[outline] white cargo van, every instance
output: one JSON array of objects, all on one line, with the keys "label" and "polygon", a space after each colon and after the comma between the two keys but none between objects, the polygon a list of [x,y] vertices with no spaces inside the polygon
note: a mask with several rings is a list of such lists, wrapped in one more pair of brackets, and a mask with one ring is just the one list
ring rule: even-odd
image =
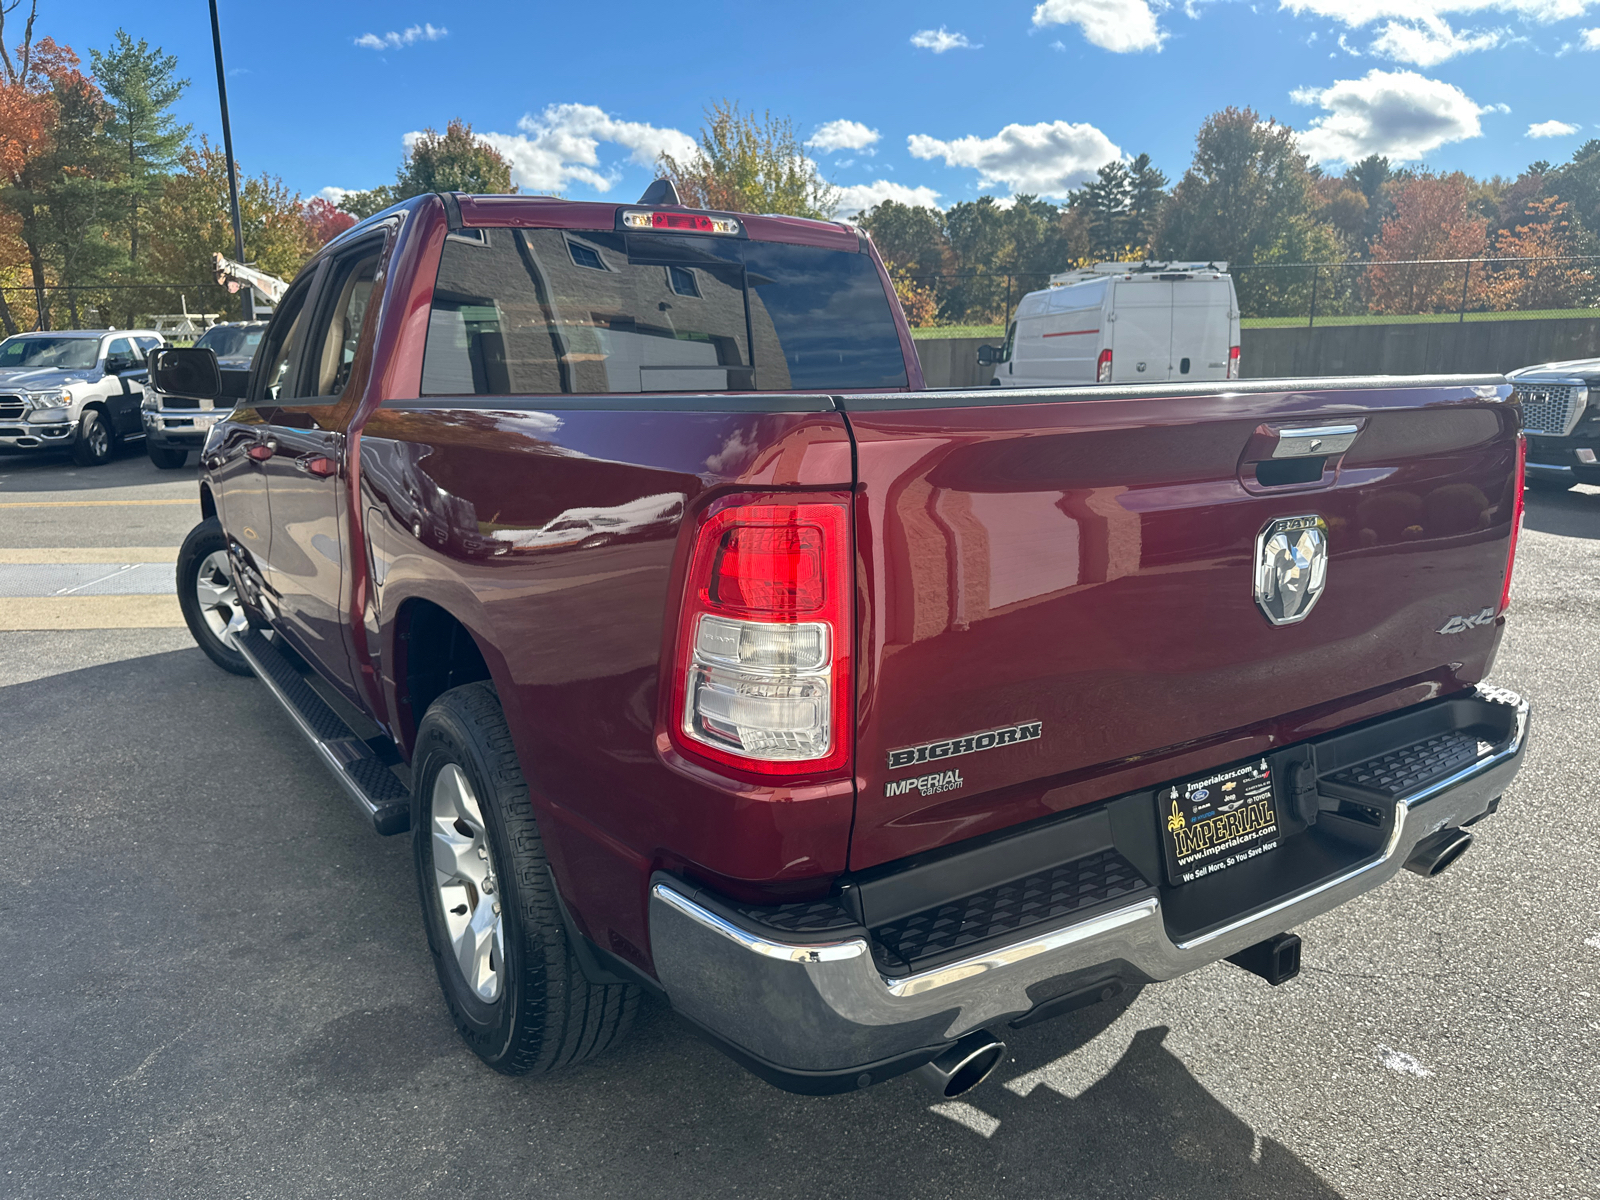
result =
[{"label": "white cargo van", "polygon": [[1225,263],[1106,263],[1052,277],[1050,288],[1023,296],[1003,347],[981,346],[978,362],[996,366],[993,385],[1023,387],[1158,381],[1214,381],[1239,377],[1240,322],[1236,294]]}]

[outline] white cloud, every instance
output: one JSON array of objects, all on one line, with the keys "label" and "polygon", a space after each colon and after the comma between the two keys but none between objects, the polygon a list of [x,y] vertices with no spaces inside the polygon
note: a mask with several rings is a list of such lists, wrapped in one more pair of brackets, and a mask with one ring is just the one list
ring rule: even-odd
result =
[{"label": "white cloud", "polygon": [[1580,30],[1580,48],[1587,51],[1593,51],[1600,50],[1600,28]]},{"label": "white cloud", "polygon": [[1551,120],[1533,124],[1528,127],[1527,136],[1531,138],[1547,138],[1569,136],[1579,131],[1582,126],[1555,120]]},{"label": "white cloud", "polygon": [[970,136],[946,142],[920,133],[908,137],[909,152],[920,159],[943,158],[947,165],[978,170],[980,187],[1004,182],[1012,191],[1060,197],[1089,177],[1105,162],[1121,157],[1121,150],[1093,125],[1058,121],[1028,125],[1010,124],[990,139]]},{"label": "white cloud", "polygon": [[1492,48],[1511,38],[1508,30],[1466,31],[1456,32],[1438,15],[1421,15],[1411,22],[1389,21],[1371,46],[1372,52],[1380,56],[1425,67],[1434,66],[1458,55]]},{"label": "white cloud", "polygon": [[879,132],[861,123],[845,119],[841,119],[824,123],[805,145],[824,153],[846,150],[864,150],[880,140]]},{"label": "white cloud", "polygon": [[345,197],[355,194],[362,189],[348,189],[332,186],[327,186],[319,190],[317,195],[338,207]]},{"label": "white cloud", "polygon": [[1510,14],[1538,23],[1548,23],[1582,16],[1595,4],[1595,0],[1280,0],[1280,7],[1299,15],[1310,14],[1339,21],[1351,28],[1361,27],[1381,20],[1396,19],[1410,21],[1445,15],[1493,11]]},{"label": "white cloud", "polygon": [[[607,192],[620,176],[615,166],[603,167],[599,153],[600,143],[612,143],[628,150],[628,161],[650,169],[664,152],[682,160],[695,152],[695,140],[678,130],[619,120],[597,106],[581,104],[548,105],[539,115],[527,114],[518,123],[519,134],[485,133],[478,134],[511,162],[513,182],[532,191],[559,191],[576,182]],[[408,146],[417,135],[407,134]]]},{"label": "white cloud", "polygon": [[1032,19],[1036,27],[1063,24],[1078,25],[1089,42],[1106,50],[1123,53],[1152,49],[1159,50],[1168,35],[1157,24],[1156,9],[1167,7],[1162,0],[1094,0],[1045,0],[1035,8]]},{"label": "white cloud", "polygon": [[918,207],[938,208],[940,193],[926,186],[910,187],[881,179],[873,183],[839,188],[839,214],[843,219],[854,216],[885,200],[893,200],[909,206]]},{"label": "white cloud", "polygon": [[387,50],[397,50],[414,44],[419,41],[439,41],[448,35],[448,29],[441,27],[435,27],[428,23],[414,25],[400,32],[390,31],[384,34],[365,33],[353,41],[359,47],[380,51]]},{"label": "white cloud", "polygon": [[1299,148],[1316,162],[1355,162],[1374,153],[1401,161],[1418,159],[1444,143],[1481,136],[1480,113],[1486,112],[1457,87],[1410,71],[1387,72],[1375,69],[1359,80],[1342,80],[1325,89],[1303,88],[1290,93],[1297,104],[1318,105],[1328,113],[1312,120],[1311,127],[1299,135]]},{"label": "white cloud", "polygon": [[970,42],[966,35],[960,32],[952,33],[942,26],[937,30],[921,30],[912,35],[910,41],[913,47],[930,50],[937,55],[953,49],[979,49],[981,45]]}]

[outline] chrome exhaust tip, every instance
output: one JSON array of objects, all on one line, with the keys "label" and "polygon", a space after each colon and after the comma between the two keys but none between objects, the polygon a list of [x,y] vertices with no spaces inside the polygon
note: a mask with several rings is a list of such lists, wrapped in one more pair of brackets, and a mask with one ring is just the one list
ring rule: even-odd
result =
[{"label": "chrome exhaust tip", "polygon": [[1473,835],[1459,828],[1443,829],[1421,842],[1405,865],[1410,870],[1425,877],[1436,877],[1457,861],[1473,843]]},{"label": "chrome exhaust tip", "polygon": [[921,1081],[945,1099],[953,1099],[966,1093],[984,1081],[1003,1060],[1007,1046],[984,1030],[978,1030],[964,1036],[932,1061],[918,1068],[915,1073]]}]

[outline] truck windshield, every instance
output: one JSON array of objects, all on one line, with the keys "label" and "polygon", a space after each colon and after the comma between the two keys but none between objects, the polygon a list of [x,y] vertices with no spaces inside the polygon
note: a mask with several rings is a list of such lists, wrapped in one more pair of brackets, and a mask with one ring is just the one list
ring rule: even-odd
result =
[{"label": "truck windshield", "polygon": [[868,255],[795,245],[694,236],[561,230],[480,229],[451,234],[443,248],[426,343],[421,391],[426,395],[828,390],[906,386],[906,373],[896,325],[875,265]]},{"label": "truck windshield", "polygon": [[88,369],[96,365],[99,342],[97,337],[59,338],[37,337],[14,337],[0,344],[0,369],[25,367],[36,368]]},{"label": "truck windshield", "polygon": [[262,337],[263,329],[219,326],[206,331],[195,344],[196,349],[203,347],[212,349],[218,358],[235,357],[253,354]]}]

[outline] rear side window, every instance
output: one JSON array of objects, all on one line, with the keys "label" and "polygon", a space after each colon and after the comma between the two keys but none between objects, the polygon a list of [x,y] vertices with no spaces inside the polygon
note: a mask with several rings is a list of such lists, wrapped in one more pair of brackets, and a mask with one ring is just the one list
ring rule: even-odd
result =
[{"label": "rear side window", "polygon": [[828,390],[906,386],[905,369],[893,316],[875,267],[867,255],[810,247],[690,236],[579,231],[490,229],[450,236],[444,245],[430,317],[421,390],[424,395]]}]

